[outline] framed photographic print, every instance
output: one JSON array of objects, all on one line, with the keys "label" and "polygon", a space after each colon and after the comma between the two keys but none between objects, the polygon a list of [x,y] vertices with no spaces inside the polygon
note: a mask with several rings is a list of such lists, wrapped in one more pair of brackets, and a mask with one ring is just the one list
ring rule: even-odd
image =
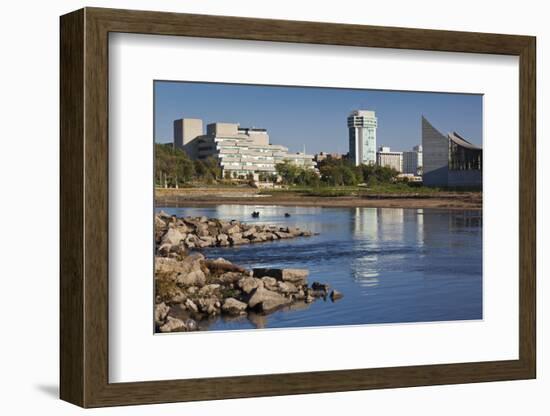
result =
[{"label": "framed photographic print", "polygon": [[92,407],[523,379],[536,377],[535,293],[535,37],[91,8],[61,16],[61,398],[84,407]]}]

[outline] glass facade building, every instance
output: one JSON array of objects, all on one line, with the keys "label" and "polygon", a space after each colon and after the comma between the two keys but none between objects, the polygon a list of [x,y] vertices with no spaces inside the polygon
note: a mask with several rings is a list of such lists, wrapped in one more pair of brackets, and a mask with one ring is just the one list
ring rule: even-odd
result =
[{"label": "glass facade building", "polygon": [[444,135],[432,126],[426,118],[422,117],[423,176],[423,182],[425,186],[482,188],[482,148],[473,144],[455,132]]}]

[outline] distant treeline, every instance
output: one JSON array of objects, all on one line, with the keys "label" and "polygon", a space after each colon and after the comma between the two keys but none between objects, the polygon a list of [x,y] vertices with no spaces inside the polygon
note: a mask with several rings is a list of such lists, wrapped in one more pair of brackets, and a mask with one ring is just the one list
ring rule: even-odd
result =
[{"label": "distant treeline", "polygon": [[155,143],[155,182],[157,186],[166,187],[176,187],[191,182],[198,182],[210,184],[221,178],[221,169],[215,159],[211,157],[205,160],[192,160],[183,150],[176,148],[171,144],[161,144]]},{"label": "distant treeline", "polygon": [[288,185],[309,186],[316,187],[324,185],[333,186],[352,186],[363,183],[370,185],[381,183],[390,183],[394,181],[399,172],[392,168],[373,165],[364,165],[356,166],[352,163],[344,159],[326,159],[318,164],[320,176],[310,169],[306,169],[289,163],[278,164],[276,168],[284,183]]}]

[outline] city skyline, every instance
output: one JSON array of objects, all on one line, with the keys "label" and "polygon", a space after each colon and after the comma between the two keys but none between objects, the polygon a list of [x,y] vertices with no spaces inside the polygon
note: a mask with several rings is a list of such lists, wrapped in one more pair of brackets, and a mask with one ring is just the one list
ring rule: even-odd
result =
[{"label": "city skyline", "polygon": [[293,152],[302,151],[305,145],[307,153],[332,152],[347,153],[349,140],[346,120],[351,111],[359,109],[375,111],[379,120],[377,132],[377,146],[388,146],[397,151],[406,151],[421,143],[421,116],[425,115],[443,132],[456,131],[476,145],[482,145],[482,94],[468,94],[389,91],[327,88],[317,87],[291,87],[256,85],[154,81],[155,107],[155,141],[161,143],[173,141],[173,120],[181,118],[201,118],[205,124],[216,122],[238,123],[243,127],[266,128],[272,142],[286,146]]}]

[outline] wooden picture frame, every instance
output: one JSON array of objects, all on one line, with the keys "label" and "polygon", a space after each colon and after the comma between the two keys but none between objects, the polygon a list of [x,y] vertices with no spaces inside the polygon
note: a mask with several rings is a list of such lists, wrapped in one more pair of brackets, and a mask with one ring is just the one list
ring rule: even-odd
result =
[{"label": "wooden picture frame", "polygon": [[[83,407],[93,407],[343,391],[536,378],[535,275],[536,231],[535,72],[535,37],[523,36],[276,20],[92,8],[86,8],[62,16],[60,21],[61,107],[61,159],[60,334],[60,395],[62,399]],[[509,55],[518,56],[520,69],[519,92],[520,135],[519,296],[519,360],[347,370],[127,383],[109,383],[108,374],[108,98],[108,36],[110,32],[305,43]]]}]

